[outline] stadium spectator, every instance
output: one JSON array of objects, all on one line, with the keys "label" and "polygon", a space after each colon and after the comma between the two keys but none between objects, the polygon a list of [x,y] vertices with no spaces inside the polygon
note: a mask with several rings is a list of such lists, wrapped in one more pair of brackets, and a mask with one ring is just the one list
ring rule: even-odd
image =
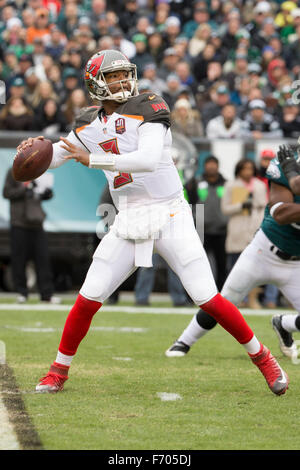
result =
[{"label": "stadium spectator", "polygon": [[25,83],[22,77],[17,77],[13,79],[11,83],[8,91],[9,93],[9,97],[14,98],[24,98],[25,96]]},{"label": "stadium spectator", "polygon": [[191,91],[196,92],[196,83],[194,79],[193,75],[191,72],[191,68],[189,62],[182,60],[180,60],[177,64],[175,70],[175,72],[179,78],[182,85],[190,89]]},{"label": "stadium spectator", "polygon": [[35,38],[41,38],[45,40],[49,39],[50,35],[49,13],[47,9],[43,8],[36,10],[35,14],[35,18],[34,25],[28,28],[27,31],[26,40],[28,44],[32,44]]},{"label": "stadium spectator", "polygon": [[52,86],[55,93],[59,96],[63,91],[64,87],[63,83],[62,76],[61,68],[59,64],[54,64],[49,71],[48,76],[48,78]]},{"label": "stadium spectator", "polygon": [[230,94],[228,89],[225,83],[218,82],[214,86],[213,85],[209,91],[210,100],[206,103],[205,103],[201,109],[202,116],[204,128],[205,128],[210,120],[220,115],[222,110],[224,106],[230,102]]},{"label": "stadium spectator", "polygon": [[279,123],[280,128],[282,131],[285,138],[297,139],[299,137],[300,121],[299,105],[297,104],[290,98],[284,103],[282,108],[282,112],[280,116]]},{"label": "stadium spectator", "polygon": [[200,53],[202,52],[207,43],[211,37],[212,30],[210,25],[206,23],[202,23],[204,24],[199,25],[196,30],[193,36],[190,40],[189,42],[188,51],[191,57],[195,57]]},{"label": "stadium spectator", "polygon": [[163,38],[161,33],[157,31],[154,31],[153,33],[148,36],[148,50],[156,64],[157,65],[159,65],[163,59],[163,55],[165,47],[164,45]]},{"label": "stadium spectator", "polygon": [[193,19],[185,23],[183,27],[183,31],[184,35],[190,39],[194,36],[195,32],[199,26],[200,25],[205,24],[209,24],[212,28],[216,26],[215,22],[214,21],[210,19],[210,16],[208,8],[204,6],[197,6],[196,4],[194,10],[193,15]]},{"label": "stadium spectator", "polygon": [[68,98],[73,91],[74,90],[80,85],[79,74],[78,70],[72,67],[68,67],[63,70],[62,76],[64,87],[63,92],[60,98],[61,103],[65,103]]},{"label": "stadium spectator", "polygon": [[83,89],[79,88],[75,88],[71,93],[67,100],[62,108],[65,118],[67,122],[67,130],[72,130],[76,117],[81,109],[88,106],[88,101]]},{"label": "stadium spectator", "polygon": [[[120,28],[115,28],[110,32],[113,42],[113,48],[119,50],[123,53],[129,58],[132,59],[136,54],[136,47],[134,43],[130,40],[126,39],[126,37],[124,37],[124,34]],[[152,57],[150,60],[152,61]]]},{"label": "stadium spectator", "polygon": [[32,99],[32,105],[35,112],[40,112],[38,111],[42,108],[44,104],[47,99],[51,98],[58,102],[59,101],[58,97],[55,93],[52,84],[48,81],[41,81],[37,86],[34,92]]},{"label": "stadium spectator", "polygon": [[43,228],[43,223],[46,215],[41,205],[42,200],[50,200],[53,196],[52,188],[48,187],[39,190],[39,186],[35,181],[31,182],[21,183],[14,180],[11,168],[7,173],[3,190],[3,197],[9,200],[10,204],[10,226],[11,254],[12,270],[14,286],[18,295],[17,300],[20,303],[26,303],[28,296],[28,291],[26,275],[26,266],[28,261],[32,259],[34,263],[37,276],[37,285],[41,299],[41,301],[52,303],[60,303],[60,299],[53,295],[54,289],[49,257],[47,236]]},{"label": "stadium spectator", "polygon": [[120,14],[119,19],[119,26],[126,35],[129,31],[133,31],[136,26],[138,18],[138,2],[135,0],[125,0],[124,5],[124,11]]},{"label": "stadium spectator", "polygon": [[221,202],[224,192],[225,179],[219,171],[219,161],[214,155],[210,155],[205,159],[203,173],[201,177],[194,175],[192,179],[187,182],[185,186],[188,202],[194,206],[196,203],[204,204],[204,246],[209,258],[213,258],[214,269],[213,269],[217,286],[220,291],[226,279],[227,272],[226,263],[226,253],[225,246],[228,218],[221,210]]},{"label": "stadium spectator", "polygon": [[[208,64],[213,61],[220,61],[220,57],[218,57],[218,51],[213,43],[207,43],[202,52],[194,59],[193,65],[193,71],[196,81],[200,82],[207,78],[207,74]],[[220,51],[219,55],[222,53]]]},{"label": "stadium spectator", "polygon": [[[221,201],[221,209],[225,215],[229,217],[227,228],[226,244],[225,245],[228,258],[228,272],[229,272],[244,249],[252,239],[263,218],[265,204],[267,203],[267,192],[265,184],[256,177],[256,168],[254,162],[249,159],[242,159],[236,165],[234,174],[235,178],[231,181],[226,181],[223,197]],[[248,304],[249,308],[257,308],[260,306],[258,302],[258,290],[255,289],[249,293]]]},{"label": "stadium spectator", "polygon": [[164,31],[165,27],[165,23],[169,15],[170,11],[170,4],[167,2],[158,2],[155,8],[155,13],[153,21],[154,26],[157,31],[162,32]]},{"label": "stadium spectator", "polygon": [[243,106],[248,104],[250,91],[251,89],[251,85],[250,76],[246,75],[240,79],[237,83],[234,90],[230,95],[230,99],[232,103],[233,103],[238,107]]},{"label": "stadium spectator", "polygon": [[207,77],[202,82],[205,89],[209,90],[214,85],[218,82],[222,81],[224,79],[223,72],[223,68],[221,63],[217,61],[210,61],[207,67]]},{"label": "stadium spectator", "polygon": [[278,12],[275,18],[275,22],[278,27],[281,28],[293,24],[293,20],[292,11],[297,8],[297,4],[296,2],[288,1],[284,1],[281,5],[281,11]]},{"label": "stadium spectator", "polygon": [[25,86],[25,90],[24,95],[26,96],[26,100],[29,105],[32,106],[33,97],[35,96],[35,91],[39,83],[39,79],[36,72],[34,67],[31,67],[26,71],[24,76]]},{"label": "stadium spectator", "polygon": [[177,52],[175,48],[166,48],[164,52],[164,56],[160,67],[158,71],[158,76],[164,80],[166,80],[169,75],[171,74],[175,74],[176,66],[180,59]]},{"label": "stadium spectator", "polygon": [[35,130],[41,131],[41,134],[46,135],[44,136],[56,135],[59,133],[65,133],[67,130],[67,123],[65,118],[62,112],[58,106],[57,99],[49,98],[45,100],[35,116],[34,127]]},{"label": "stadium spectator", "polygon": [[204,135],[203,127],[201,121],[201,116],[198,110],[192,109],[190,102],[186,99],[181,98],[175,102],[173,111],[171,113],[171,126],[173,131],[184,135],[191,138],[196,137],[200,137]]},{"label": "stadium spectator", "polygon": [[240,29],[241,26],[240,17],[234,17],[230,19],[229,20],[226,27],[226,31],[222,38],[222,43],[226,50],[228,51],[232,51],[236,50],[238,43],[238,38],[237,34]]},{"label": "stadium spectator", "polygon": [[164,81],[160,78],[157,75],[157,67],[155,63],[147,63],[144,67],[143,75],[143,79],[149,80],[151,82],[150,89],[152,91],[157,94],[162,95],[164,91],[165,89],[166,91],[166,85]]},{"label": "stadium spectator", "polygon": [[67,40],[60,30],[56,25],[53,25],[50,30],[50,34],[49,39],[44,40],[45,46],[45,52],[50,55],[52,56],[55,61],[58,61],[66,45]]},{"label": "stadium spectator", "polygon": [[273,116],[266,112],[266,105],[264,101],[260,99],[256,99],[249,102],[249,111],[242,122],[241,131],[241,136],[256,139],[260,139],[264,137],[275,138],[273,137],[279,138],[283,136],[279,123]]},{"label": "stadium spectator", "polygon": [[26,131],[34,129],[33,122],[33,112],[31,108],[27,105],[25,99],[22,97],[11,97],[3,107],[0,113],[0,129],[14,131]]},{"label": "stadium spectator", "polygon": [[241,79],[247,76],[248,72],[248,57],[246,53],[238,53],[235,57],[234,66],[233,70],[226,74],[225,75],[225,79],[227,82],[229,86],[229,88],[231,92],[235,90],[239,83]]},{"label": "stadium spectator", "polygon": [[175,16],[170,16],[166,19],[165,24],[164,37],[165,43],[167,47],[174,47],[176,39],[180,33],[181,29],[181,23],[179,18]]},{"label": "stadium spectator", "polygon": [[136,33],[132,38],[132,42],[134,43],[136,50],[136,54],[132,58],[132,62],[136,64],[139,71],[138,74],[138,78],[141,78],[146,64],[152,63],[152,58],[150,54],[147,50],[147,37],[146,35],[141,33]]},{"label": "stadium spectator", "polygon": [[222,139],[220,138],[229,139],[238,139],[241,134],[241,121],[236,115],[236,109],[234,103],[226,103],[223,107],[221,115],[214,118],[209,121],[206,128],[206,134],[208,138],[213,139]]},{"label": "stadium spectator", "polygon": [[68,38],[72,37],[74,30],[78,28],[78,23],[80,15],[79,8],[76,2],[67,2],[61,10],[58,17],[57,22],[58,27],[65,35]]},{"label": "stadium spectator", "polygon": [[264,21],[267,17],[272,16],[272,8],[271,4],[267,1],[261,1],[256,4],[253,10],[253,19],[246,26],[247,29],[250,33],[252,37],[256,37],[255,36],[259,31]]},{"label": "stadium spectator", "polygon": [[183,89],[180,83],[180,81],[177,75],[173,73],[168,76],[166,80],[166,89],[163,93],[163,97],[169,106],[171,111],[174,107],[174,105],[179,95],[179,94],[182,90]]}]

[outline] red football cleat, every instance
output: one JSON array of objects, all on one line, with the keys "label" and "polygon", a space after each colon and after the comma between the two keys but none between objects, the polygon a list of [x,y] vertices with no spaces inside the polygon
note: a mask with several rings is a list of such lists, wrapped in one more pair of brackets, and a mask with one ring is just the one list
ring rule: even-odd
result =
[{"label": "red football cleat", "polygon": [[51,366],[49,372],[42,378],[40,380],[36,387],[36,391],[42,393],[55,393],[63,390],[64,386],[64,382],[68,379],[68,373],[69,367],[54,362]]},{"label": "red football cleat", "polygon": [[252,361],[259,369],[265,378],[268,385],[270,389],[273,393],[277,395],[281,395],[285,393],[288,388],[289,380],[288,376],[285,371],[281,368],[276,360],[267,347],[261,344],[261,349],[259,353],[254,355],[249,354]]}]

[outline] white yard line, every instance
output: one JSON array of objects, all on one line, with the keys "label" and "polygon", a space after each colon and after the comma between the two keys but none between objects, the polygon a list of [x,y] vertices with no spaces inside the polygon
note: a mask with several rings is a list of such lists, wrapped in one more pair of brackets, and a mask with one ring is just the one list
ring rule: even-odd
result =
[{"label": "white yard line", "polygon": [[[197,307],[193,307],[189,308],[181,307],[176,308],[172,307],[153,307],[119,306],[103,306],[100,311],[107,312],[119,312],[133,314],[164,314],[187,315],[193,315],[198,311]],[[15,311],[60,311],[64,312],[68,311],[72,308],[72,304],[68,305],[58,305],[30,304],[22,305],[10,303],[6,304],[4,303],[0,303],[0,311],[4,310]],[[240,309],[243,314],[244,315],[267,316],[277,314],[280,312],[285,313],[295,313],[295,310],[287,309],[282,310],[274,309],[260,309],[256,310],[252,309]]]},{"label": "white yard line", "polygon": [[[97,327],[91,327],[89,331],[119,332],[122,333],[143,333],[148,331],[148,328],[130,327],[110,327],[101,326]],[[21,326],[3,325],[2,327],[7,329],[29,333],[52,333],[57,331],[61,331],[61,328],[57,328],[49,327],[51,328],[35,327],[25,327]]]},{"label": "white yard line", "polygon": [[21,450],[15,433],[13,427],[10,423],[8,413],[3,400],[0,394],[0,450]]}]

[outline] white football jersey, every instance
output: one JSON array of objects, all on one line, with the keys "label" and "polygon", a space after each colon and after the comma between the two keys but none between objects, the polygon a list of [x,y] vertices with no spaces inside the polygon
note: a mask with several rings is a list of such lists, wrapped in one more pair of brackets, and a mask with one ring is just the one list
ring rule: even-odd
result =
[{"label": "white football jersey", "polygon": [[[153,123],[160,123],[165,126],[165,134],[162,152],[160,160],[154,171],[131,173],[122,173],[110,171],[105,171],[105,175],[108,181],[110,191],[115,205],[119,207],[120,198],[124,197],[127,204],[141,205],[164,201],[175,198],[181,194],[183,188],[171,155],[172,138],[170,129],[168,125],[169,111],[163,99],[156,95],[146,93],[132,98],[126,103],[122,105],[106,120],[100,110],[91,122],[78,127],[72,131],[77,138],[72,138],[72,143],[83,146],[90,153],[96,153],[103,152],[123,155],[137,150],[139,138],[138,130],[141,125],[149,126]],[[155,126],[153,126],[153,138],[155,141]]]}]

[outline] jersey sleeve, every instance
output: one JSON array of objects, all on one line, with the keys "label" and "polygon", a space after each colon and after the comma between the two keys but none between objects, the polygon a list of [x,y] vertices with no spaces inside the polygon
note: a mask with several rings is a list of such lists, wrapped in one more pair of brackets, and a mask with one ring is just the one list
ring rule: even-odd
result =
[{"label": "jersey sleeve", "polygon": [[168,129],[170,126],[170,110],[168,105],[162,97],[153,93],[143,93],[139,95],[130,99],[123,105],[119,108],[118,112],[126,116],[140,116],[142,123],[140,124],[149,123],[159,123],[164,124]]},{"label": "jersey sleeve", "polygon": [[[53,169],[59,167],[68,161],[64,157],[70,153],[60,146],[64,143],[62,142],[57,142],[53,144],[53,153],[52,160],[50,164],[49,169]],[[87,149],[78,140],[76,136],[73,131],[71,131],[66,138],[68,141],[75,145],[80,147],[85,150]]]},{"label": "jersey sleeve", "polygon": [[279,162],[277,158],[274,158],[270,163],[267,169],[266,173],[266,177],[267,177],[269,181],[273,181],[273,182],[284,186],[288,188],[290,188],[288,181],[284,174],[282,170]]}]

